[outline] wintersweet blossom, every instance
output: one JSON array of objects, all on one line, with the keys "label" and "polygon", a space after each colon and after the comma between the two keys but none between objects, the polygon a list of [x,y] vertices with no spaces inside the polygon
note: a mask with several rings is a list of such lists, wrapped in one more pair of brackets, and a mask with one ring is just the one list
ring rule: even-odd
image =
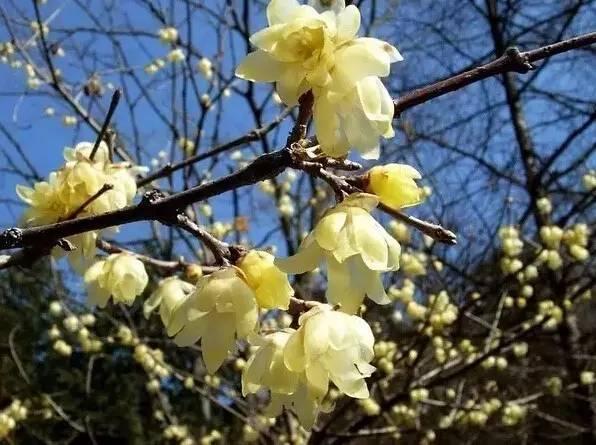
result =
[{"label": "wintersweet blossom", "polygon": [[299,328],[288,340],[284,350],[284,361],[287,368],[294,372],[305,373],[307,389],[320,401],[327,393],[330,380],[340,391],[351,397],[363,399],[369,397],[369,392],[364,379],[374,372],[375,368],[369,364],[374,357],[374,338],[370,326],[360,317],[335,311],[328,305],[317,305],[299,317]]},{"label": "wintersweet blossom", "polygon": [[174,340],[179,346],[188,346],[200,340],[204,362],[209,373],[214,373],[221,365],[234,346],[235,339],[245,338],[255,329],[258,318],[258,308],[254,293],[245,280],[244,273],[239,269],[232,266],[199,278],[195,289],[186,300],[174,313],[172,324],[183,326],[179,332],[170,332],[170,335],[177,334]]},{"label": "wintersweet blossom", "polygon": [[[108,146],[104,142],[100,143],[92,160],[90,156],[95,143],[90,142],[81,142],[73,148],[65,148],[64,153],[65,164],[59,170],[50,173],[48,180],[35,183],[32,188],[20,185],[16,186],[16,193],[28,206],[24,213],[25,224],[32,226],[51,223],[77,216],[88,216],[119,209],[131,204],[137,192],[135,173],[145,170],[141,167],[133,166],[128,163],[111,163]],[[95,252],[96,231],[67,238],[78,248],[68,256],[74,268],[81,271],[88,266]],[[98,196],[96,195],[104,185],[111,185],[110,189]]]},{"label": "wintersweet blossom", "polygon": [[143,310],[145,317],[149,319],[150,313],[159,306],[159,313],[162,321],[169,335],[176,333],[182,328],[180,317],[176,318],[174,315],[179,307],[183,304],[194,289],[193,285],[174,276],[163,279],[159,282],[157,287],[148,300],[144,302]]},{"label": "wintersweet blossom", "polygon": [[269,253],[264,251],[252,250],[239,261],[237,265],[244,273],[248,284],[254,291],[256,296],[257,302],[261,308],[269,309],[273,308],[288,309],[290,298],[294,295],[294,291],[288,281],[287,275],[280,270],[274,263],[275,257]]},{"label": "wintersweet blossom", "polygon": [[341,305],[341,310],[348,313],[356,313],[366,295],[378,304],[386,304],[390,302],[385,290],[380,276],[380,272],[393,271],[399,269],[400,245],[369,213],[378,205],[378,198],[373,195],[360,193],[351,195],[342,202],[327,211],[310,234],[304,239],[295,255],[285,259],[276,259],[276,264],[284,271],[290,273],[302,273],[313,270],[324,260],[327,264],[328,278],[328,287],[326,295],[329,302]]},{"label": "wintersweet blossom", "polygon": [[343,156],[351,145],[369,158],[378,157],[378,137],[393,137],[392,121],[394,109],[390,96],[378,77],[386,77],[390,71],[390,64],[403,59],[395,47],[378,39],[357,37],[361,19],[359,10],[353,5],[346,7],[344,0],[336,0],[329,9],[321,2],[313,2],[309,5],[302,5],[296,0],[272,0],[267,9],[268,27],[254,34],[250,40],[258,49],[248,55],[236,70],[236,75],[244,79],[261,82],[276,82],[278,95],[288,105],[295,105],[301,95],[312,89],[314,96],[313,116],[316,132],[323,151],[332,156]]},{"label": "wintersweet blossom", "polygon": [[158,34],[159,37],[162,42],[168,44],[173,44],[177,42],[178,38],[178,31],[176,28],[172,27],[167,27],[159,29]]},{"label": "wintersweet blossom", "polygon": [[370,169],[367,175],[367,182],[366,191],[379,197],[380,201],[384,204],[394,209],[399,209],[419,204],[423,199],[422,189],[417,185],[416,180],[421,179],[420,173],[414,168],[408,165],[402,164],[388,164],[386,165],[376,166]]},{"label": "wintersweet blossom", "polygon": [[263,387],[269,389],[273,393],[292,394],[296,391],[299,381],[300,373],[294,372],[287,368],[284,362],[284,349],[289,339],[296,330],[288,329],[283,331],[279,331],[263,336],[253,336],[249,339],[252,346],[256,347],[254,354],[250,357],[244,368],[242,375],[242,392],[244,396],[250,393],[255,393]]},{"label": "wintersweet blossom", "polygon": [[105,260],[96,261],[84,274],[84,279],[88,292],[88,303],[97,305],[102,308],[105,307],[110,297],[113,297],[115,302],[123,303],[130,305],[134,302],[135,298],[143,292],[148,282],[148,276],[145,270],[143,263],[134,256],[127,253],[110,254]]},{"label": "wintersweet blossom", "polygon": [[202,57],[197,63],[196,67],[197,69],[203,76],[206,80],[210,80],[213,76],[213,65],[211,61],[211,60],[206,57]]}]

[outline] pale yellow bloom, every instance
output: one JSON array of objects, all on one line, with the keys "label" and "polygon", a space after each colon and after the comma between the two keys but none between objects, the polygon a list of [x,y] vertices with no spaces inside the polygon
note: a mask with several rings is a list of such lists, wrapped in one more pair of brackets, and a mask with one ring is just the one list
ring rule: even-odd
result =
[{"label": "pale yellow bloom", "polygon": [[166,56],[168,61],[172,63],[176,63],[183,62],[186,58],[186,56],[184,52],[181,48],[177,48],[172,50]]},{"label": "pale yellow bloom", "polygon": [[178,39],[178,32],[176,28],[172,27],[164,27],[166,28],[162,28],[158,31],[158,35],[160,39],[163,43],[172,44],[176,43]]},{"label": "pale yellow bloom", "polygon": [[321,12],[311,6],[299,4],[297,0],[272,0],[267,9],[269,26],[253,35],[250,41],[259,49],[248,55],[236,70],[237,76],[252,81],[277,83],[277,91],[284,103],[294,106],[302,94],[312,89],[315,99],[313,120],[322,150],[332,156],[341,156],[347,153],[350,145],[372,158],[378,155],[378,140],[380,136],[390,137],[394,134],[391,125],[394,109],[391,99],[377,76],[384,77],[389,74],[390,64],[403,59],[397,49],[385,42],[371,38],[357,38],[360,25],[360,13],[354,5],[346,7],[344,1],[337,1],[332,9],[318,8]]},{"label": "pale yellow bloom", "polygon": [[84,278],[88,293],[88,300],[90,304],[94,304],[101,307],[105,307],[111,295],[115,302],[123,303],[129,305],[133,303],[136,297],[142,293],[148,282],[148,276],[142,262],[132,255],[125,253],[111,254],[104,260],[98,261],[89,268],[85,273]]},{"label": "pale yellow bloom", "polygon": [[275,332],[261,337],[255,335],[250,338],[250,343],[256,350],[245,365],[242,375],[242,392],[244,396],[250,393],[255,393],[263,387],[269,389],[272,393],[292,394],[296,391],[299,381],[300,373],[294,372],[287,368],[284,362],[284,349],[290,337],[295,331],[292,329],[286,329],[288,330]]},{"label": "pale yellow bloom", "polygon": [[368,173],[368,183],[366,189],[369,193],[375,194],[383,204],[395,209],[399,209],[412,206],[420,203],[423,199],[422,192],[415,180],[421,179],[420,173],[414,168],[408,165],[402,164],[388,164],[371,168]]},{"label": "pale yellow bloom", "polygon": [[213,76],[213,66],[211,60],[205,57],[203,57],[198,61],[196,66],[198,71],[201,73],[206,80],[210,80]]},{"label": "pale yellow bloom", "polygon": [[284,360],[287,367],[294,372],[305,373],[307,388],[319,401],[327,394],[329,381],[333,382],[341,392],[351,397],[360,398],[369,398],[369,392],[364,379],[372,374],[375,368],[369,364],[374,356],[374,339],[370,326],[361,318],[336,311],[327,305],[318,305],[301,316],[299,320],[300,328],[288,339],[284,352]]},{"label": "pale yellow bloom", "polygon": [[275,257],[267,252],[255,250],[251,251],[240,260],[237,265],[245,274],[247,283],[254,291],[256,296],[257,302],[261,308],[271,309],[272,308],[287,309],[289,305],[290,299],[295,293],[288,281],[287,275],[280,270],[274,263]]},{"label": "pale yellow bloom", "polygon": [[346,156],[351,146],[358,151],[364,159],[377,159],[379,155],[379,137],[390,138],[394,136],[392,124],[394,112],[394,105],[391,97],[379,78],[374,76],[368,76],[358,81],[351,90],[343,94],[331,94],[320,88],[313,89],[315,96],[313,112],[313,120],[317,137],[323,152],[330,156],[337,157]]},{"label": "pale yellow bloom", "polygon": [[[33,188],[17,185],[16,193],[28,206],[24,214],[25,223],[32,226],[51,223],[70,218],[77,212],[77,216],[85,216],[94,215],[122,208],[132,203],[137,191],[135,174],[144,169],[125,163],[111,163],[108,148],[104,142],[100,143],[93,159],[89,159],[94,143],[82,141],[73,148],[64,148],[65,165],[57,171],[50,173],[48,180],[35,183]],[[95,253],[96,232],[89,232],[73,236],[68,238],[77,249],[69,254],[69,260],[74,269],[81,272],[88,267]],[[89,202],[105,184],[113,187]],[[61,250],[55,249],[54,254],[62,254]]]},{"label": "pale yellow bloom", "polygon": [[145,301],[143,308],[145,317],[149,318],[151,312],[159,306],[159,313],[162,321],[169,335],[177,333],[182,327],[180,318],[174,317],[175,311],[183,304],[194,289],[193,285],[174,276],[163,279],[159,282],[157,287],[148,300]]},{"label": "pale yellow bloom", "polygon": [[[234,346],[235,340],[247,337],[255,328],[258,318],[258,308],[254,293],[245,280],[243,272],[235,267],[228,267],[217,271],[209,275],[199,278],[195,289],[186,300],[174,313],[171,323],[176,326],[183,326],[176,336],[174,340],[179,346],[187,346],[195,343],[200,339],[204,362],[209,373],[214,373],[219,368]],[[176,334],[170,331],[170,335]]]},{"label": "pale yellow bloom", "polygon": [[378,198],[368,194],[355,194],[347,197],[344,201],[327,211],[310,234],[304,239],[295,255],[285,259],[276,259],[276,264],[284,271],[290,273],[303,273],[315,269],[321,261],[325,260],[327,265],[328,279],[327,299],[332,303],[341,305],[341,310],[351,314],[357,311],[366,295],[379,304],[386,304],[391,301],[387,296],[380,276],[380,272],[393,271],[399,268],[400,245],[369,213],[378,205]]}]

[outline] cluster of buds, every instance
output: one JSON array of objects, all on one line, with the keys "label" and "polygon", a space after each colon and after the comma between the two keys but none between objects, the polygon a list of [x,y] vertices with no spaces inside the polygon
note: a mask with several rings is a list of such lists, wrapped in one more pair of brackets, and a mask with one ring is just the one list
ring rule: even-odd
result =
[{"label": "cluster of buds", "polygon": [[18,422],[25,420],[28,415],[28,408],[18,399],[14,399],[10,405],[0,412],[0,440],[5,439],[17,426]]},{"label": "cluster of buds", "polygon": [[523,242],[519,236],[519,232],[514,226],[503,226],[499,231],[499,236],[501,240],[503,252],[505,256],[501,259],[501,268],[504,274],[513,274],[519,271],[523,268],[523,262],[517,257],[522,253],[523,247]]}]

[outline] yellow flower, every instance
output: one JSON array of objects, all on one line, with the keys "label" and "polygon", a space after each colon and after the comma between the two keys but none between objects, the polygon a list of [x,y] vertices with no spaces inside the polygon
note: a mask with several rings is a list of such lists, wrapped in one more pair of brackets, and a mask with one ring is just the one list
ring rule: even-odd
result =
[{"label": "yellow flower", "polygon": [[270,403],[266,408],[264,414],[269,417],[275,418],[281,415],[285,409],[290,409],[294,411],[298,418],[303,428],[310,430],[314,424],[318,414],[321,410],[326,412],[329,410],[324,410],[319,399],[313,395],[306,384],[303,375],[299,381],[296,389],[292,394],[276,393],[271,393]]},{"label": "yellow flower", "polygon": [[374,358],[374,338],[369,325],[361,318],[336,311],[327,305],[318,305],[301,316],[299,320],[300,327],[288,340],[284,350],[284,360],[287,367],[292,371],[305,374],[308,390],[319,402],[327,394],[329,381],[334,383],[340,391],[351,397],[360,398],[369,398],[369,392],[365,380],[376,369],[368,363]]},{"label": "yellow flower", "polygon": [[268,389],[273,393],[291,394],[296,391],[299,381],[300,374],[289,370],[284,363],[284,348],[291,335],[295,332],[292,328],[287,330],[275,332],[264,336],[251,336],[250,341],[251,345],[257,347],[257,349],[247,362],[242,375],[242,392],[244,396],[250,393],[255,393],[260,389],[264,387]]},{"label": "yellow flower", "polygon": [[295,255],[285,259],[276,259],[276,264],[284,271],[290,273],[303,273],[315,269],[322,260],[326,260],[328,272],[328,287],[326,295],[329,302],[341,305],[341,310],[348,313],[356,313],[366,295],[379,304],[386,304],[391,301],[387,296],[380,276],[380,272],[393,271],[399,269],[400,244],[368,213],[378,205],[378,198],[368,194],[355,194],[348,197],[342,202],[326,212],[314,229],[303,241]]},{"label": "yellow flower", "polygon": [[[179,346],[186,346],[196,343],[200,338],[204,362],[209,373],[214,373],[221,365],[234,346],[235,339],[245,338],[254,331],[258,318],[258,308],[254,293],[245,281],[242,272],[235,267],[228,267],[217,271],[209,275],[199,278],[195,289],[186,300],[174,313],[171,323],[176,326],[183,326],[176,336],[174,340]],[[170,335],[176,334],[170,331]]]},{"label": "yellow flower", "polygon": [[180,324],[180,318],[176,319],[174,315],[177,310],[186,300],[188,296],[194,289],[193,285],[174,276],[163,279],[159,282],[157,288],[145,302],[143,308],[145,318],[149,318],[151,312],[159,306],[159,311],[161,319],[169,335],[176,333],[183,327]]},{"label": "yellow flower", "polygon": [[178,38],[178,32],[176,28],[172,27],[164,27],[166,28],[162,28],[158,31],[158,35],[160,39],[163,43],[169,44],[173,44],[177,42]]},{"label": "yellow flower", "polygon": [[42,181],[35,183],[33,188],[28,187],[21,185],[16,185],[16,193],[19,198],[29,206],[25,211],[23,217],[27,225],[42,225],[58,221],[64,214],[64,207],[58,197],[56,191],[56,183],[57,175],[53,171],[49,176],[48,181]]},{"label": "yellow flower", "polygon": [[391,137],[394,133],[391,125],[394,109],[390,96],[378,78],[387,76],[390,71],[390,64],[403,59],[397,49],[385,42],[372,38],[357,38],[360,22],[360,13],[354,5],[346,7],[344,2],[338,0],[332,9],[319,12],[311,6],[300,5],[297,0],[272,0],[267,9],[269,26],[253,35],[250,40],[259,50],[249,54],[236,70],[236,75],[244,79],[261,82],[276,82],[278,94],[287,105],[295,105],[302,94],[312,89],[314,96],[314,121],[317,135],[323,151],[332,156],[346,155],[350,145],[371,158],[378,156],[378,140],[380,136]]},{"label": "yellow flower", "polygon": [[132,255],[125,253],[111,254],[104,260],[98,261],[94,264],[85,272],[84,279],[88,292],[90,304],[95,304],[101,307],[105,307],[110,297],[113,297],[115,302],[124,303],[131,306],[137,295],[141,294],[145,288],[148,282],[148,276],[145,270],[143,263]]},{"label": "yellow flower", "polygon": [[256,296],[257,302],[261,308],[272,309],[270,308],[288,309],[290,298],[294,295],[294,291],[288,282],[287,275],[282,272],[274,263],[274,256],[266,252],[262,251],[252,250],[240,260],[237,265],[245,274],[247,283],[254,291]]},{"label": "yellow flower", "polygon": [[415,180],[421,179],[420,173],[411,166],[403,164],[389,164],[373,167],[368,173],[368,177],[367,192],[377,195],[382,203],[394,209],[399,209],[412,206],[420,203],[423,199],[422,191],[418,186]]},{"label": "yellow flower", "polygon": [[198,71],[204,76],[206,80],[210,80],[213,76],[213,66],[211,60],[205,57],[203,57],[198,61],[196,66]]},{"label": "yellow flower", "polygon": [[392,125],[394,106],[392,99],[379,78],[374,76],[369,76],[357,82],[353,88],[344,94],[326,94],[324,90],[314,88],[315,98],[313,113],[313,120],[317,137],[323,151],[330,156],[339,157],[346,155],[351,147],[360,152],[364,159],[377,159],[379,155],[379,137],[390,138],[394,136]]},{"label": "yellow flower", "polygon": [[[16,193],[29,207],[25,210],[24,218],[27,225],[47,224],[70,218],[77,212],[77,216],[95,215],[122,208],[132,203],[137,191],[135,174],[144,169],[125,163],[111,163],[108,148],[104,141],[100,143],[93,159],[89,159],[94,143],[82,141],[73,148],[65,148],[64,153],[65,165],[60,169],[50,174],[48,180],[36,183],[33,188],[17,185]],[[68,238],[77,248],[67,256],[74,269],[81,272],[88,267],[94,256],[97,232],[90,232]],[[89,202],[105,184],[113,187]],[[61,249],[54,249],[54,254],[61,255]]]}]

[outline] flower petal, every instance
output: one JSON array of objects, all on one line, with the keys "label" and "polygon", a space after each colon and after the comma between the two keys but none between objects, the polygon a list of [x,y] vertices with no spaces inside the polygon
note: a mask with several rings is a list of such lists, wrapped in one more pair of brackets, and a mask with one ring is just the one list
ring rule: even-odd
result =
[{"label": "flower petal", "polygon": [[235,332],[234,328],[235,322],[232,314],[210,314],[208,317],[207,327],[203,333],[201,343],[203,360],[208,372],[211,374],[215,373],[229,354],[234,345],[234,336]]},{"label": "flower petal", "polygon": [[268,54],[262,50],[258,50],[248,54],[236,69],[235,75],[246,80],[261,82],[274,82],[281,78],[285,64],[274,59]]},{"label": "flower petal", "polygon": [[314,270],[318,265],[322,258],[323,251],[322,250],[315,241],[314,238],[309,235],[301,244],[296,254],[287,258],[276,258],[274,263],[278,268],[287,273],[299,274]]}]

